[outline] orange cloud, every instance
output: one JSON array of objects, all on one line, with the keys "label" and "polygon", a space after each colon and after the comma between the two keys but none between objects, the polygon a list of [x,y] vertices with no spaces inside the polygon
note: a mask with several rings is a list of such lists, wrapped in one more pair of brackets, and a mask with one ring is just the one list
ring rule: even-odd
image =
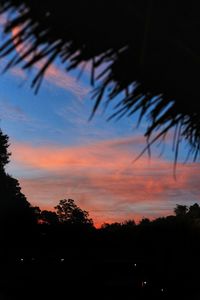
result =
[{"label": "orange cloud", "polygon": [[177,171],[177,181],[174,180],[172,170],[172,163],[158,158],[152,158],[151,162],[144,156],[139,159],[136,163],[132,164],[133,159],[136,155],[132,145],[137,144],[141,139],[137,137],[134,139],[127,138],[110,141],[104,141],[84,146],[62,147],[50,146],[36,147],[26,144],[15,144],[12,148],[12,164],[21,171],[25,172],[26,175],[19,177],[23,190],[30,202],[40,206],[51,209],[60,199],[70,197],[75,199],[80,206],[89,211],[91,216],[98,225],[104,222],[122,221],[128,218],[133,218],[137,220],[143,217],[157,217],[171,213],[177,203],[187,203],[194,202],[199,200],[199,182],[200,168],[199,164],[190,164],[178,166]]},{"label": "orange cloud", "polygon": [[[53,145],[49,147],[44,146],[38,147],[31,146],[27,144],[14,144],[12,151],[14,155],[14,159],[24,165],[28,165],[32,167],[37,168],[42,170],[57,171],[61,172],[67,168],[71,168],[71,167],[95,169],[100,167],[109,171],[118,170],[125,166],[129,166],[130,163],[133,159],[133,155],[128,156],[124,154],[128,152],[125,146],[124,149],[118,147],[122,142],[117,140],[111,141],[113,142],[107,141],[103,142],[99,142],[85,146],[57,147]],[[124,145],[130,145],[130,139],[123,139]],[[132,139],[132,143],[135,141]],[[140,162],[137,163],[140,165]]]}]

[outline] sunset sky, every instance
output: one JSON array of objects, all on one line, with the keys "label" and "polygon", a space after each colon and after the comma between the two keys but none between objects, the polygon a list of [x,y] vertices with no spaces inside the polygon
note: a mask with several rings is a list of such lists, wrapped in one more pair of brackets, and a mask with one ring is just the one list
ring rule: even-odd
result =
[{"label": "sunset sky", "polygon": [[[89,64],[80,80],[76,80],[80,70],[66,74],[58,61],[48,69],[48,73],[37,96],[30,87],[33,76],[37,70],[37,66],[30,74],[17,67],[0,76],[0,110],[1,128],[10,138],[12,156],[7,171],[19,180],[24,193],[31,204],[39,206],[43,209],[52,209],[62,198],[73,198],[81,208],[88,210],[97,226],[105,222],[121,221],[133,218],[137,221],[144,217],[153,218],[173,213],[173,209],[177,203],[189,205],[200,200],[199,183],[200,168],[199,163],[178,164],[177,169],[177,180],[173,176],[173,163],[174,155],[171,144],[171,135],[166,139],[164,153],[160,156],[163,145],[153,147],[153,154],[150,160],[145,153],[138,161],[133,162],[145,145],[143,133],[148,121],[144,119],[139,128],[136,128],[137,120],[137,115],[133,118],[107,122],[107,117],[112,113],[112,106],[105,111],[103,104],[92,120],[88,121],[93,105],[91,98],[89,79]],[[180,149],[180,160],[184,160],[187,150],[186,146],[182,145]],[[0,69],[2,70],[6,62],[1,60]]]}]

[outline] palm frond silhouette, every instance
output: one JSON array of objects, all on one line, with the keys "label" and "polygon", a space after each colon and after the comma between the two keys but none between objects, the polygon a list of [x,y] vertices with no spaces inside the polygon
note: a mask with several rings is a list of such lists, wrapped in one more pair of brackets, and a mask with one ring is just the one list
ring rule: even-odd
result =
[{"label": "palm frond silhouette", "polygon": [[[178,155],[181,140],[185,141],[190,145],[189,152],[196,161],[198,157],[200,148],[200,124],[199,81],[198,74],[200,63],[200,45],[198,37],[200,30],[200,22],[198,6],[193,2],[184,4],[177,1],[138,0],[111,1],[78,0],[74,1],[32,0],[0,0],[1,13],[6,13],[9,17],[4,31],[9,36],[0,49],[0,57],[4,57],[14,53],[6,68],[10,68],[21,63],[24,69],[29,68],[41,61],[40,70],[31,83],[37,93],[46,71],[58,56],[68,71],[91,61],[91,85],[93,86],[95,103],[93,108],[92,117],[106,93],[108,103],[115,101],[117,95],[124,95],[116,104],[114,114],[109,118],[118,118],[132,115],[139,110],[140,114],[139,122],[145,116],[149,117],[149,125],[146,130],[147,148],[158,139],[164,138],[170,129],[174,129],[173,142],[175,150],[175,163]],[[16,54],[15,50],[19,45],[23,46],[20,55]]]}]

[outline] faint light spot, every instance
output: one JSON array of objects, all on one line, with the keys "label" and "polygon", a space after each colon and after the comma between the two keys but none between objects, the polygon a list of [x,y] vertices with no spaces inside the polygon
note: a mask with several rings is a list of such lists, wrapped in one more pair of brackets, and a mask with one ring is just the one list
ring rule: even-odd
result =
[{"label": "faint light spot", "polygon": [[20,261],[23,262],[25,260],[22,258],[20,258]]},{"label": "faint light spot", "polygon": [[147,285],[147,281],[143,281],[142,283],[142,287],[146,286]]},{"label": "faint light spot", "polygon": [[63,261],[66,259],[62,258],[60,260],[61,262],[65,262]]},{"label": "faint light spot", "polygon": [[135,267],[138,265],[135,263],[134,266]]}]

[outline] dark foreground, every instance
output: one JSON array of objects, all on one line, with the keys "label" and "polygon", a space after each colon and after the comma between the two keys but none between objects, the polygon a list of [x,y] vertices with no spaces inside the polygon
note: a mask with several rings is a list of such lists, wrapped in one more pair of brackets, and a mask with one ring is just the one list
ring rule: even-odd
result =
[{"label": "dark foreground", "polygon": [[38,249],[8,249],[2,254],[1,261],[1,268],[0,299],[3,300],[33,299],[37,300],[56,299],[162,299],[200,299],[200,281],[199,274],[200,260],[197,256],[191,257],[182,257],[180,253],[179,259],[171,253],[166,257],[161,255],[149,256],[133,256],[130,251],[125,253],[122,249],[111,248],[107,249],[80,249],[76,248],[60,249],[49,251]]}]

